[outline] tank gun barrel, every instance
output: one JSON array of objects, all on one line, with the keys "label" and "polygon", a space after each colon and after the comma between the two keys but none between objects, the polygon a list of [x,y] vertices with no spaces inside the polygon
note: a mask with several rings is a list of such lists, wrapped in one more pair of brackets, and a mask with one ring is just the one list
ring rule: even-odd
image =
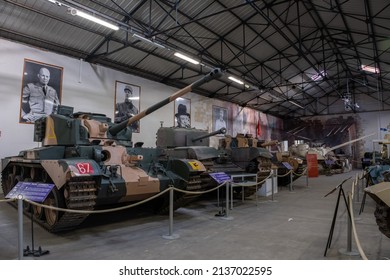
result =
[{"label": "tank gun barrel", "polygon": [[279,141],[277,140],[270,140],[272,141],[268,141],[261,144],[259,145],[262,147],[274,146],[279,144]]},{"label": "tank gun barrel", "polygon": [[164,106],[196,88],[214,79],[216,79],[222,76],[222,71],[218,68],[211,70],[211,72],[205,76],[173,94],[167,98],[157,103],[141,112],[122,122],[118,124],[114,125],[109,129],[109,133],[114,136],[122,130],[149,114]]},{"label": "tank gun barrel", "polygon": [[206,138],[219,134],[225,134],[226,132],[226,128],[222,128],[218,130],[201,136],[197,137],[192,139],[192,142],[195,142],[203,139]]},{"label": "tank gun barrel", "polygon": [[375,135],[375,133],[374,133],[364,136],[361,137],[344,143],[334,146],[330,148],[326,148],[326,153],[330,153],[329,152],[342,147],[364,139],[371,136]]}]

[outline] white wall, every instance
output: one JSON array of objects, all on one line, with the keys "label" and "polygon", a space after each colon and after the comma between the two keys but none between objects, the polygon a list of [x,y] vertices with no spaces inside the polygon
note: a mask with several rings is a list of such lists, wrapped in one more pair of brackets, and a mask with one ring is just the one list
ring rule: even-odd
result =
[{"label": "white wall", "polygon": [[[0,39],[0,102],[1,106],[0,117],[0,158],[17,154],[22,150],[37,147],[39,143],[33,142],[33,125],[19,123],[19,117],[23,74],[24,58],[47,64],[63,67],[62,104],[74,107],[75,112],[80,111],[100,113],[105,114],[113,119],[114,115],[115,82],[119,81],[141,86],[140,111],[145,109],[166,98],[178,90],[178,89],[108,68],[78,60],[73,58],[31,47],[10,41]],[[140,123],[141,131],[133,134],[133,142],[144,142],[144,147],[155,147],[156,133],[162,122],[164,126],[170,127],[174,125],[174,102],[171,103],[143,118]],[[211,99],[193,93],[189,93],[182,97],[191,99],[191,123],[192,127],[211,131],[212,105],[226,106],[223,102]],[[217,146],[218,140],[214,139],[213,143]]]},{"label": "white wall", "polygon": [[[0,157],[15,155],[21,150],[36,147],[37,143],[33,142],[33,125],[19,123],[19,116],[24,58],[57,66],[63,67],[62,104],[75,107],[75,112],[80,111],[103,113],[112,118],[114,117],[115,80],[116,80],[141,86],[140,110],[143,110],[174,93],[178,89],[170,87],[135,76],[127,74],[97,65],[91,64],[68,57],[0,39],[0,100],[1,108],[0,115],[1,119],[0,128]],[[133,135],[134,142],[141,141],[145,143],[145,147],[155,146],[155,133],[160,125],[160,121],[163,121],[165,126],[173,126],[173,103],[171,103],[141,120],[141,132]],[[196,95],[191,93],[186,96],[192,99]]]}]

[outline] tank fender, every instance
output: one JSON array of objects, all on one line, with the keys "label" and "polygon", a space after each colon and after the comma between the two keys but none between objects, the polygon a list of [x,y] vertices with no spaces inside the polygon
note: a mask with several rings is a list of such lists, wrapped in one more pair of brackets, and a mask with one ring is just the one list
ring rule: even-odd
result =
[{"label": "tank fender", "polygon": [[175,173],[181,177],[185,179],[188,179],[190,175],[200,174],[206,171],[206,169],[204,165],[199,161],[194,159],[172,159],[169,164],[168,171],[171,171]]},{"label": "tank fender", "polygon": [[388,206],[390,207],[390,182],[381,182],[381,183],[374,185],[365,188],[365,192],[378,203],[383,202]]},{"label": "tank fender", "polygon": [[84,159],[68,159],[66,160],[45,160],[41,162],[43,167],[53,181],[59,190],[70,178],[76,177],[97,176],[101,175],[101,171],[99,166],[94,160]]}]

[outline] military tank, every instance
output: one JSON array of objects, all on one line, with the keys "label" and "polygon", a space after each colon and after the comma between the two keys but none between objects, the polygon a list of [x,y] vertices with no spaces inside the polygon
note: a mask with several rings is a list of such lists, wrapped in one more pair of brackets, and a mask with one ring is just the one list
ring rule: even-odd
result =
[{"label": "military tank", "polygon": [[[238,133],[235,138],[234,138],[229,135],[227,135],[220,140],[219,145],[219,150],[222,151],[230,157],[231,157],[233,163],[240,167],[248,173],[256,173],[258,182],[262,181],[269,176],[271,172],[272,162],[271,160],[273,156],[269,150],[264,147],[266,146],[261,146],[261,143],[250,134],[242,134]],[[257,190],[254,188],[245,188],[245,192],[244,196],[247,197],[253,194]],[[241,189],[236,188],[238,192]]]},{"label": "military tank", "polygon": [[163,154],[161,160],[163,162],[169,163],[170,160],[175,159],[181,159],[185,158],[198,160],[203,164],[206,169],[205,173],[201,174],[202,189],[204,190],[216,186],[215,181],[210,177],[210,173],[223,172],[230,175],[245,172],[245,170],[233,162],[230,156],[224,152],[210,146],[210,137],[216,135],[224,134],[226,132],[226,128],[220,128],[222,129],[210,133],[205,130],[193,128],[173,127],[160,127],[157,133],[157,139],[156,143],[157,147],[163,150]]},{"label": "military tank", "polygon": [[353,168],[348,158],[343,154],[335,154],[334,152],[335,150],[374,135],[375,134],[371,134],[331,147],[311,147],[306,143],[299,144],[295,144],[289,147],[289,151],[292,156],[297,157],[302,159],[305,164],[306,160],[306,154],[315,154],[322,172],[326,174],[337,173],[341,173],[348,172]]},{"label": "military tank", "polygon": [[[2,187],[5,197],[18,182],[38,182],[44,184],[54,184],[53,188],[44,202],[46,205],[75,210],[91,210],[124,203],[131,203],[149,198],[165,190],[170,186],[185,189],[194,189],[199,183],[198,176],[206,170],[202,163],[193,159],[175,159],[170,162],[169,168],[155,167],[149,172],[139,167],[139,163],[144,160],[142,155],[134,154],[132,147],[132,130],[130,126],[135,122],[195,88],[222,75],[220,69],[215,69],[201,79],[180,90],[164,100],[134,116],[118,124],[114,124],[108,116],[102,114],[85,112],[73,113],[73,107],[60,106],[58,112],[36,121],[34,127],[34,141],[43,143],[41,147],[22,151],[16,156],[7,157],[2,159]],[[53,210],[49,208],[36,206],[30,207],[26,206],[25,211],[33,211],[35,221],[52,233],[72,229],[79,225],[87,218],[88,214]]]},{"label": "military tank", "polygon": [[365,188],[365,192],[376,202],[376,208],[374,214],[379,230],[386,236],[390,239],[390,180],[389,175],[390,173],[388,168],[387,171],[387,176],[385,176],[385,181],[375,184]]}]

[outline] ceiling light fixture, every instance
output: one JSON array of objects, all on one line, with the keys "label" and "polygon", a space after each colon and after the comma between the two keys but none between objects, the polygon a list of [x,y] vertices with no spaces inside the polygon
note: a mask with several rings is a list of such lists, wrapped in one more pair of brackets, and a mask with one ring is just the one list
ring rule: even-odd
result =
[{"label": "ceiling light fixture", "polygon": [[114,30],[119,30],[119,27],[103,20],[96,17],[90,14],[88,14],[73,8],[70,8],[70,14],[75,16],[76,15],[94,22],[104,26],[110,28]]},{"label": "ceiling light fixture", "polygon": [[131,36],[134,38],[138,39],[147,43],[155,45],[156,47],[163,48],[165,49],[166,47],[156,42],[146,38],[142,36],[135,33]]},{"label": "ceiling light fixture", "polygon": [[174,55],[182,59],[194,64],[198,65],[200,62],[185,55],[177,52],[175,52]]},{"label": "ceiling light fixture", "polygon": [[288,102],[302,109],[303,109],[305,108],[301,105],[293,101],[289,100]]},{"label": "ceiling light fixture", "polygon": [[362,70],[367,72],[374,73],[380,73],[380,71],[377,67],[365,65],[362,64],[361,67]]},{"label": "ceiling light fixture", "polygon": [[243,81],[231,76],[230,76],[227,78],[241,85],[244,85],[244,82]]}]

